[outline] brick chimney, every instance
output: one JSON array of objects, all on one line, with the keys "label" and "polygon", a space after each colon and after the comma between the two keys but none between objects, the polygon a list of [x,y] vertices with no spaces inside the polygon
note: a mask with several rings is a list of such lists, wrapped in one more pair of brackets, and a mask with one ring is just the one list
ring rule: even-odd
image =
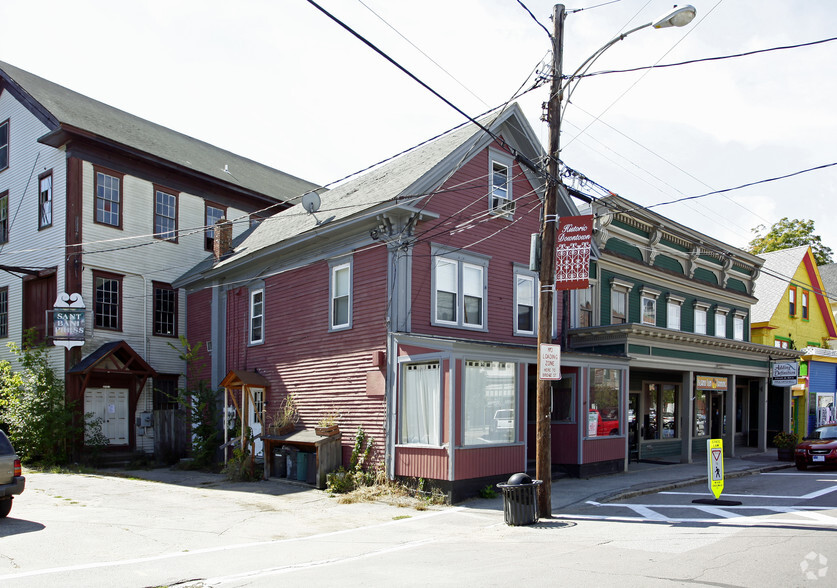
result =
[{"label": "brick chimney", "polygon": [[232,222],[222,218],[214,224],[213,243],[213,247],[214,257],[216,261],[220,260],[222,257],[231,252],[232,248]]}]

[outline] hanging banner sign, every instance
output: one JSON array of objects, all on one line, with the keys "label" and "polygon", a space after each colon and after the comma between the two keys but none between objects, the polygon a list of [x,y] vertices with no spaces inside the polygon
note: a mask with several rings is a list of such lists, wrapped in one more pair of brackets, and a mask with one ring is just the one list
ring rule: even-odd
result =
[{"label": "hanging banner sign", "polygon": [[591,243],[593,220],[592,214],[582,216],[560,217],[558,223],[556,238],[556,252],[555,263],[556,271],[555,286],[556,290],[562,290],[585,289],[589,287],[589,272]]},{"label": "hanging banner sign", "polygon": [[772,362],[771,379],[771,385],[779,387],[789,387],[798,384],[798,363],[794,361]]},{"label": "hanging banner sign", "polygon": [[707,390],[726,391],[728,379],[727,377],[696,375],[696,390]]}]

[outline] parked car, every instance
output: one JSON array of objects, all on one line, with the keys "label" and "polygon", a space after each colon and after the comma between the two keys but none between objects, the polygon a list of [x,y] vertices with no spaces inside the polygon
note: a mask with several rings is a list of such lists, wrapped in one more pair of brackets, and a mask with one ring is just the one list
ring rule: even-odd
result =
[{"label": "parked car", "polygon": [[11,509],[14,496],[22,493],[25,485],[25,479],[22,475],[21,463],[7,436],[0,430],[0,518],[5,518],[9,513]]},{"label": "parked car", "polygon": [[619,421],[616,411],[612,410],[603,413],[595,409],[588,411],[591,415],[595,414],[597,419],[596,432],[596,437],[619,435]]},{"label": "parked car", "polygon": [[804,470],[811,465],[837,464],[837,425],[827,425],[816,429],[800,443],[796,447],[794,451],[794,458],[797,469]]},{"label": "parked car", "polygon": [[514,409],[500,409],[495,412],[494,419],[495,429],[514,429]]}]

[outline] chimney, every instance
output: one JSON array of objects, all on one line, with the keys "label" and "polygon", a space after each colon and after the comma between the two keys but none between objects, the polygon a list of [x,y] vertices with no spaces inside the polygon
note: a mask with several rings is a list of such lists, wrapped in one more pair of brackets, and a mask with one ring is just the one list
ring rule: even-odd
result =
[{"label": "chimney", "polygon": [[232,222],[228,221],[224,218],[220,218],[214,225],[213,242],[213,247],[214,257],[216,261],[220,260],[222,257],[231,252],[232,248]]}]

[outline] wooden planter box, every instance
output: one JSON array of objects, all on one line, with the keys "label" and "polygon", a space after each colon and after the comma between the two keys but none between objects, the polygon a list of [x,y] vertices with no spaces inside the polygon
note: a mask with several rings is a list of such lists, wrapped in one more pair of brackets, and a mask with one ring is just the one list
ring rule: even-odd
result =
[{"label": "wooden planter box", "polygon": [[333,425],[326,427],[315,427],[314,431],[316,435],[323,436],[331,436],[335,435],[339,433],[339,425]]}]

